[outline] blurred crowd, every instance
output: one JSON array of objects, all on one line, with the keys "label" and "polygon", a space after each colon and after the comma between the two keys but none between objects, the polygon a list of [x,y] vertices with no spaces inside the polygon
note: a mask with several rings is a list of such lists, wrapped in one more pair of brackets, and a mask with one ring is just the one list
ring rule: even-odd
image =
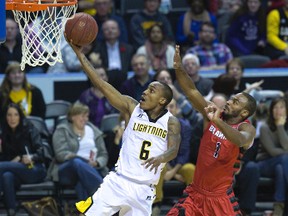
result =
[{"label": "blurred crowd", "polygon": [[[168,108],[180,120],[182,141],[177,158],[167,164],[157,187],[157,194],[153,211],[154,216],[159,215],[163,198],[163,182],[173,179],[189,185],[193,180],[200,140],[203,132],[203,118],[192,106],[183,94],[175,78],[173,67],[173,59],[175,51],[175,44],[180,44],[183,66],[201,94],[221,108],[232,95],[244,91],[254,96],[258,104],[257,112],[250,120],[258,130],[253,147],[248,154],[244,156],[241,171],[234,177],[241,210],[247,215],[254,211],[259,177],[263,176],[275,179],[274,215],[283,215],[288,181],[288,149],[287,92],[261,88],[263,79],[249,85],[243,81],[245,66],[241,60],[241,56],[254,55],[266,56],[270,60],[262,67],[288,67],[288,0],[186,0],[187,4],[186,11],[174,11],[170,0],[137,0],[145,6],[132,14],[119,14],[123,6],[121,0],[79,0],[78,11],[89,13],[98,23],[99,31],[96,39],[93,43],[83,47],[83,51],[102,79],[110,83],[122,93],[139,100],[142,93],[153,80],[167,83],[171,87],[174,97]],[[27,120],[27,116],[36,116],[45,120],[45,102],[41,90],[27,81],[26,74],[38,73],[57,74],[82,72],[81,65],[69,44],[62,38],[60,47],[64,63],[57,63],[53,66],[45,65],[37,67],[26,66],[25,70],[20,69],[22,39],[12,13],[8,12],[6,20],[6,42],[0,45],[0,73],[5,75],[0,87],[0,117],[2,129],[0,147],[0,194],[4,195],[5,204],[9,215],[15,215],[17,206],[15,192],[20,184],[42,182],[46,175],[64,185],[73,185],[80,200],[94,193],[109,170],[113,169],[121,143],[123,130],[120,113],[119,123],[112,131],[106,132],[100,130],[101,122],[104,116],[117,112],[96,87],[91,86],[79,95],[79,99],[73,103],[67,113],[67,119],[56,125],[50,141],[55,155],[55,161],[44,167],[40,135]],[[213,80],[200,76],[199,71],[221,69],[225,72]],[[26,168],[33,163],[35,168]],[[18,166],[9,162],[19,162]]]}]

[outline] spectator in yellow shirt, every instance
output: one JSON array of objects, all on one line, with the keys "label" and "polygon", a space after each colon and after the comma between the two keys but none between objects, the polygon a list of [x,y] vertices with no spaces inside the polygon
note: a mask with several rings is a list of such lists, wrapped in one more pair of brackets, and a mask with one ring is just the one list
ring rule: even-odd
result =
[{"label": "spectator in yellow shirt", "polygon": [[268,56],[272,59],[276,59],[280,57],[281,56],[288,55],[288,0],[285,0],[285,5],[276,9],[273,10],[268,14],[267,19],[267,40],[266,55]]}]

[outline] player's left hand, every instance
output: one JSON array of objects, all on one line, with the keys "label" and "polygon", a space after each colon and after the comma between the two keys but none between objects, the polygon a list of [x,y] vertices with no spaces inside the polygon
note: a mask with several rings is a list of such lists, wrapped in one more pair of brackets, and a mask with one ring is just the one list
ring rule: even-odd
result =
[{"label": "player's left hand", "polygon": [[67,39],[66,34],[65,32],[64,35],[65,39],[76,53],[81,52],[82,51],[82,47],[80,47],[74,44],[72,39],[70,40]]},{"label": "player's left hand", "polygon": [[144,165],[147,170],[150,166],[150,171],[153,171],[154,168],[155,170],[154,174],[155,173],[156,175],[158,168],[162,162],[162,161],[161,157],[152,157],[148,159],[141,164]]}]

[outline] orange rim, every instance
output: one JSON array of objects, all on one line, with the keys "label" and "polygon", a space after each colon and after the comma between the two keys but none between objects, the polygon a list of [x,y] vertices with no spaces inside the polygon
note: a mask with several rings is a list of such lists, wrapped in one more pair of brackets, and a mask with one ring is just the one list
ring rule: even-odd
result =
[{"label": "orange rim", "polygon": [[36,11],[45,10],[49,7],[54,7],[71,6],[77,4],[77,0],[6,0],[6,10],[28,11]]}]

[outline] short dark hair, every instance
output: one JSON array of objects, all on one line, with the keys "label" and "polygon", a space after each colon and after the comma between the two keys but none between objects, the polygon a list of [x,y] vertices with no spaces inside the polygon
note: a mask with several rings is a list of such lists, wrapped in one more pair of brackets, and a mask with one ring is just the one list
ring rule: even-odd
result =
[{"label": "short dark hair", "polygon": [[246,97],[248,101],[245,107],[249,113],[249,116],[248,114],[247,118],[251,116],[255,113],[257,106],[256,100],[249,94],[245,92],[242,92],[242,94]]},{"label": "short dark hair", "polygon": [[163,95],[166,99],[166,103],[164,105],[165,107],[170,103],[173,98],[173,93],[171,88],[165,83],[158,81],[163,87]]}]

